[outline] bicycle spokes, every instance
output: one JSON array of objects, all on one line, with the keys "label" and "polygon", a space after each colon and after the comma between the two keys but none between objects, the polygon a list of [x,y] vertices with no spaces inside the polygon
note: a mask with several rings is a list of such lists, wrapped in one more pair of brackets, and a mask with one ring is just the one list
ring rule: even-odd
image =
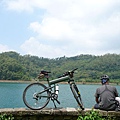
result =
[{"label": "bicycle spokes", "polygon": [[48,103],[50,98],[50,94],[48,90],[47,92],[46,89],[47,87],[44,85],[40,83],[33,83],[31,84],[27,87],[26,88],[24,91],[23,96],[23,100],[26,106],[30,108],[31,109],[35,110],[39,110],[46,106]]}]

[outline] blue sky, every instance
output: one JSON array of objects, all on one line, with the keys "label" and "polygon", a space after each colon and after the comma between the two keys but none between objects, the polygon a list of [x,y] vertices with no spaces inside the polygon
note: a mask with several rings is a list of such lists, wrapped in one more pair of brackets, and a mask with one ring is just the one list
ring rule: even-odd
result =
[{"label": "blue sky", "polygon": [[15,51],[23,55],[29,54],[41,57],[52,58],[62,57],[64,56],[69,57],[78,55],[82,54],[103,55],[109,53],[113,53],[120,54],[120,0],[1,0],[0,3],[0,53],[8,51]]}]

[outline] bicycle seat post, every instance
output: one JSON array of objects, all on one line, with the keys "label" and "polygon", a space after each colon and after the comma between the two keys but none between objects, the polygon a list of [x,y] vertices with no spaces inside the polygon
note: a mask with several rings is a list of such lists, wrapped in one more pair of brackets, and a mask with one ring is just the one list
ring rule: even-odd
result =
[{"label": "bicycle seat post", "polygon": [[47,77],[47,82],[49,86],[49,79],[47,75],[46,79]]}]

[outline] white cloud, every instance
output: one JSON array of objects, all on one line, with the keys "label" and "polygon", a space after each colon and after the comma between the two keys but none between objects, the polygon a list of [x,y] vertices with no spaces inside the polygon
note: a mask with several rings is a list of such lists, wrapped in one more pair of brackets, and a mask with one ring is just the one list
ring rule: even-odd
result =
[{"label": "white cloud", "polygon": [[56,58],[56,56],[60,57],[64,54],[62,53],[64,49],[65,48],[60,49],[55,47],[49,46],[51,45],[46,45],[42,44],[36,39],[33,37],[29,38],[31,39],[26,40],[24,44],[21,45],[21,49],[27,52],[25,53],[28,54],[29,54],[38,56],[48,58]]},{"label": "white cloud", "polygon": [[[31,23],[30,22],[29,28],[34,31],[33,32],[37,33],[37,36],[32,37],[27,40],[21,47],[25,52],[41,56],[51,57],[56,56],[56,57],[65,55],[68,56],[75,55],[83,53],[92,54],[102,54],[108,52],[115,52],[120,53],[119,46],[118,47],[120,36],[120,1],[118,0],[64,0],[6,0],[7,6],[9,10],[24,11],[32,12],[32,13],[36,12],[36,8],[45,12],[42,16],[42,20],[37,19]],[[50,52],[53,51],[55,52]]]},{"label": "white cloud", "polygon": [[8,49],[10,48],[6,45],[4,45],[0,44],[0,53],[3,52],[10,51],[14,51],[12,49]]},{"label": "white cloud", "polygon": [[31,6],[31,0],[4,0],[4,2],[6,5],[8,10],[15,10],[21,12],[22,11],[26,11],[33,12],[33,8]]},{"label": "white cloud", "polygon": [[58,40],[71,37],[71,36],[74,32],[73,30],[72,32],[71,26],[70,28],[69,22],[60,20],[56,18],[46,18],[42,21],[41,25],[39,22],[34,22],[30,24],[30,28],[34,30],[33,31],[38,33],[39,34],[43,36],[43,38],[45,38],[49,39],[49,38],[53,40]]},{"label": "white cloud", "polygon": [[14,10],[20,12],[26,11],[27,12],[34,12],[34,9],[37,8],[44,9],[49,8],[49,6],[50,4],[55,2],[55,0],[3,0],[3,4],[5,4],[5,6],[6,6],[8,10]]}]

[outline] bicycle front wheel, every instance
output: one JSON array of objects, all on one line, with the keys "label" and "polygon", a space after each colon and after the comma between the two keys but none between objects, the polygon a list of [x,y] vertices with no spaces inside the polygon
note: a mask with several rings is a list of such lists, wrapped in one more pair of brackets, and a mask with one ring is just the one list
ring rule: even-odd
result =
[{"label": "bicycle front wheel", "polygon": [[81,97],[80,93],[76,85],[77,84],[71,84],[71,90],[74,96],[74,97],[76,100],[81,109],[84,110],[84,108]]},{"label": "bicycle front wheel", "polygon": [[33,83],[29,85],[25,88],[25,89],[23,93],[23,100],[26,106],[31,109],[34,110],[39,110],[45,107],[48,103],[50,99],[50,92],[48,90],[44,90],[47,88],[44,84],[38,83]]}]

